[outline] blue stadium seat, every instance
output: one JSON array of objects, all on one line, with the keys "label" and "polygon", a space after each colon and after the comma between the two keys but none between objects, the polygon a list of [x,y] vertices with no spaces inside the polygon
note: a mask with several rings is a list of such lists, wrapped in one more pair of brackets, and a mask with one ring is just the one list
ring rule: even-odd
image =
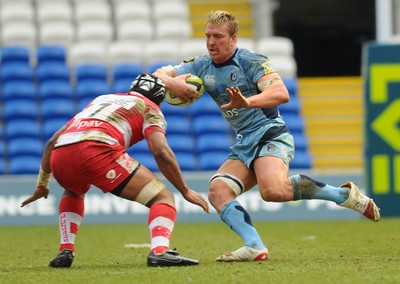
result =
[{"label": "blue stadium seat", "polygon": [[145,139],[138,142],[130,147],[127,152],[130,154],[135,155],[135,153],[144,153],[151,154],[150,149],[149,151],[148,145],[146,139]]},{"label": "blue stadium seat", "polygon": [[20,80],[29,81],[33,81],[35,77],[34,74],[34,70],[30,65],[23,63],[18,62],[16,63],[9,63],[5,65],[1,66],[0,75],[0,79],[3,85],[11,81]]},{"label": "blue stadium seat", "polygon": [[279,109],[280,113],[284,116],[287,114],[291,114],[300,115],[300,110],[301,108],[298,96],[291,96],[289,102],[284,104],[279,105]]},{"label": "blue stadium seat", "polygon": [[111,69],[111,72],[112,80],[115,81],[122,79],[130,80],[132,82],[136,76],[137,76],[144,72],[142,65],[137,64],[133,63],[121,63],[119,64],[114,64]]},{"label": "blue stadium seat", "polygon": [[157,61],[149,64],[146,69],[147,69],[147,73],[151,73],[150,74],[154,73],[157,69],[162,67],[164,66],[171,65],[175,65],[176,63],[177,62],[167,61]]},{"label": "blue stadium seat", "polygon": [[16,100],[11,100],[4,102],[3,107],[3,113],[4,119],[8,122],[15,119],[31,119],[35,120],[38,119],[38,105],[30,99],[14,99]]},{"label": "blue stadium seat", "polygon": [[131,85],[132,81],[131,79],[117,79],[119,80],[115,80],[112,85],[112,92],[115,93],[126,93],[128,92]]},{"label": "blue stadium seat", "polygon": [[12,80],[14,81],[10,81],[7,83],[2,85],[2,91],[1,89],[2,98],[1,98],[3,102],[7,102],[7,101],[23,99],[30,100],[32,104],[33,103],[36,103],[37,99],[37,92],[36,85],[31,81],[26,81]]},{"label": "blue stadium seat", "polygon": [[39,171],[40,166],[41,162],[41,157],[35,156],[17,156],[19,157],[11,158],[9,160],[9,174],[13,175],[28,174],[37,174]]},{"label": "blue stadium seat", "polygon": [[223,151],[212,151],[214,152],[209,152],[203,153],[198,156],[199,158],[199,170],[204,171],[214,171],[218,169],[225,161],[227,156],[227,153]]},{"label": "blue stadium seat", "polygon": [[5,144],[1,139],[0,142],[0,159],[2,159],[6,157],[7,156],[6,153],[6,148]]},{"label": "blue stadium seat", "polygon": [[217,115],[222,116],[218,106],[211,97],[208,93],[204,92],[203,94],[197,102],[195,102],[189,106],[189,110],[190,114],[193,118],[195,118],[199,116]]},{"label": "blue stadium seat", "polygon": [[68,66],[64,63],[48,62],[38,65],[36,72],[37,72],[37,79],[39,84],[52,80],[57,80],[61,81],[70,82],[70,70]]},{"label": "blue stadium seat", "polygon": [[299,150],[299,151],[296,150],[294,159],[293,160],[290,164],[290,168],[293,169],[310,169],[312,166],[312,160],[311,156],[307,151],[303,151]]},{"label": "blue stadium seat", "polygon": [[154,172],[158,172],[159,170],[158,166],[152,154],[143,152],[138,153],[134,152],[133,154],[129,148],[128,151],[129,155],[134,159],[140,162],[141,163],[150,170]]},{"label": "blue stadium seat", "polygon": [[71,99],[59,98],[51,98],[53,99],[48,99],[42,102],[40,108],[40,115],[43,121],[60,118],[61,119],[65,119],[65,122],[69,120],[76,114],[75,105]]},{"label": "blue stadium seat", "polygon": [[7,149],[7,156],[9,159],[20,156],[25,156],[27,155],[32,156],[36,156],[41,157],[43,153],[44,147],[44,145],[41,139],[35,138],[18,138],[12,140],[8,142]]},{"label": "blue stadium seat", "polygon": [[42,44],[43,45],[38,45],[36,51],[37,62],[38,66],[42,65],[44,63],[49,63],[47,62],[56,63],[66,63],[67,53],[66,49],[64,46],[60,45]]},{"label": "blue stadium seat", "polygon": [[192,154],[196,152],[195,143],[195,142],[193,138],[190,134],[169,134],[167,135],[168,143],[171,148],[175,153],[176,155],[178,152],[185,153],[192,153]]},{"label": "blue stadium seat", "polygon": [[309,146],[309,142],[308,139],[305,134],[301,133],[298,133],[294,132],[293,135],[296,152],[297,150],[306,151],[307,151]]},{"label": "blue stadium seat", "polygon": [[17,62],[29,65],[30,61],[30,51],[28,47],[22,46],[3,46],[0,51],[1,61],[1,63],[3,66],[9,63],[15,63]]},{"label": "blue stadium seat", "polygon": [[93,99],[100,95],[106,94],[110,93],[111,90],[109,85],[107,81],[106,80],[98,79],[87,79],[80,82],[77,82],[75,86],[76,88],[75,92],[78,102],[82,99]]},{"label": "blue stadium seat", "polygon": [[175,155],[182,171],[196,171],[198,168],[198,164],[196,155],[194,153],[182,152],[176,152]]},{"label": "blue stadium seat", "polygon": [[188,106],[184,107],[180,107],[174,106],[166,102],[163,102],[161,105],[161,109],[164,115],[167,117],[170,115],[174,115],[186,117],[189,117],[189,108]]},{"label": "blue stadium seat", "polygon": [[41,127],[40,123],[36,120],[30,119],[17,119],[19,120],[7,121],[5,124],[5,139],[9,141],[13,139],[20,138],[41,138]]},{"label": "blue stadium seat", "polygon": [[296,96],[298,91],[298,79],[296,78],[291,78],[285,77],[287,78],[282,78],[283,81],[286,86],[291,97]]},{"label": "blue stadium seat", "polygon": [[83,110],[94,98],[86,97],[88,98],[81,98],[78,100],[77,107],[77,112],[79,112]]},{"label": "blue stadium seat", "polygon": [[0,158],[0,175],[7,174],[6,161],[6,159],[2,158]]},{"label": "blue stadium seat", "polygon": [[218,133],[225,134],[225,136],[228,132],[228,126],[227,122],[223,119],[221,115],[210,115],[206,116],[199,116],[194,118],[192,126],[193,128],[192,130],[196,137],[206,133]]},{"label": "blue stadium seat", "polygon": [[219,133],[208,133],[197,136],[196,141],[196,148],[199,154],[200,153],[219,151],[224,152],[228,154],[230,150],[230,146],[233,144],[230,138],[227,134]]},{"label": "blue stadium seat", "polygon": [[289,113],[284,115],[283,114],[283,119],[285,122],[287,126],[292,133],[303,133],[304,129],[304,122],[303,118],[299,115]]},{"label": "blue stadium seat", "polygon": [[77,82],[81,82],[83,80],[87,80],[96,79],[106,81],[108,80],[108,70],[106,65],[98,63],[85,63],[83,64],[79,64],[75,66],[75,77],[77,81]]},{"label": "blue stadium seat", "polygon": [[183,134],[190,135],[191,133],[191,122],[188,117],[179,116],[177,115],[170,115],[165,117],[167,122],[167,129],[166,131],[167,135],[174,134]]},{"label": "blue stadium seat", "polygon": [[57,98],[61,98],[66,99],[73,101],[75,99],[74,92],[72,85],[67,81],[61,80],[49,80],[51,81],[46,81],[41,83],[39,86],[38,91],[38,95],[40,102],[43,102],[49,99]]},{"label": "blue stadium seat", "polygon": [[3,140],[5,137],[4,130],[4,126],[2,122],[1,123],[1,118],[0,121],[0,140]]},{"label": "blue stadium seat", "polygon": [[42,122],[42,136],[44,141],[46,142],[52,137],[54,133],[60,129],[68,120],[67,120],[64,118],[58,118],[54,119],[50,119]]}]

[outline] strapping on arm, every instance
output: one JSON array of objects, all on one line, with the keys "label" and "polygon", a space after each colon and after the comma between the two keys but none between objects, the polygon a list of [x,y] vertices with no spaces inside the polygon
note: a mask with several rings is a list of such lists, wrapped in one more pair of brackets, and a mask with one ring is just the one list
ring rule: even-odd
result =
[{"label": "strapping on arm", "polygon": [[172,75],[172,71],[173,73],[174,67],[172,65],[169,65],[161,67],[162,70],[166,72],[167,75],[171,77]]},{"label": "strapping on arm", "polygon": [[39,186],[43,186],[41,187],[47,188],[51,177],[51,173],[45,173],[41,166],[39,171],[36,185]]},{"label": "strapping on arm", "polygon": [[257,86],[260,91],[264,91],[266,89],[274,83],[278,81],[281,81],[281,79],[276,77],[274,78],[260,82]]}]

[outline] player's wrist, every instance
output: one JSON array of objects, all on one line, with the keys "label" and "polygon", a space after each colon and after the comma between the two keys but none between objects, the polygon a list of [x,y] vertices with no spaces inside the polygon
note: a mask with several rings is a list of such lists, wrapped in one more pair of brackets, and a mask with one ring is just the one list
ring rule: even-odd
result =
[{"label": "player's wrist", "polygon": [[37,181],[36,185],[38,186],[42,186],[43,188],[47,188],[51,177],[51,173],[46,173],[40,165],[39,173],[38,174]]}]

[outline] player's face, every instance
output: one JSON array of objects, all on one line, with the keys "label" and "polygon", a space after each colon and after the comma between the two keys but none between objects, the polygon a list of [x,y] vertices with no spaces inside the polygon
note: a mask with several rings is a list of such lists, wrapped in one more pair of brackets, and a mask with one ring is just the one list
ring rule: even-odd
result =
[{"label": "player's face", "polygon": [[209,54],[214,63],[220,64],[225,62],[229,59],[236,47],[236,35],[230,36],[228,30],[227,24],[221,25],[216,25],[208,24],[206,28],[206,33],[205,31],[206,39],[206,43]]}]

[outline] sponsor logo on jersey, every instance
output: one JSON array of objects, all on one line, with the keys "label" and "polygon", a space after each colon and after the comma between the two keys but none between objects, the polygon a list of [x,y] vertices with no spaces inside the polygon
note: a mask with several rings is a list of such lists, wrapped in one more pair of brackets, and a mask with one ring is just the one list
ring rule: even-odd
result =
[{"label": "sponsor logo on jersey", "polygon": [[273,153],[277,150],[276,149],[275,145],[274,145],[271,144],[267,146],[267,151],[271,153]]},{"label": "sponsor logo on jersey", "polygon": [[287,150],[284,148],[282,148],[281,153],[282,156],[286,159],[288,157]]},{"label": "sponsor logo on jersey", "polygon": [[211,75],[206,75],[204,78],[204,85],[212,86],[216,85],[216,83],[215,76]]},{"label": "sponsor logo on jersey", "polygon": [[97,120],[86,120],[76,119],[71,125],[71,127],[75,127],[78,131],[80,128],[91,127],[100,127],[104,122]]},{"label": "sponsor logo on jersey", "polygon": [[137,167],[139,163],[131,158],[128,154],[125,153],[125,154],[117,158],[116,161],[119,164],[130,173],[132,173]]},{"label": "sponsor logo on jersey", "polygon": [[239,115],[238,110],[237,108],[232,108],[234,109],[229,109],[222,112],[225,118],[229,119],[230,118],[235,117]]},{"label": "sponsor logo on jersey", "polygon": [[183,60],[184,63],[188,63],[189,62],[194,61],[195,58],[193,57],[188,59]]}]

